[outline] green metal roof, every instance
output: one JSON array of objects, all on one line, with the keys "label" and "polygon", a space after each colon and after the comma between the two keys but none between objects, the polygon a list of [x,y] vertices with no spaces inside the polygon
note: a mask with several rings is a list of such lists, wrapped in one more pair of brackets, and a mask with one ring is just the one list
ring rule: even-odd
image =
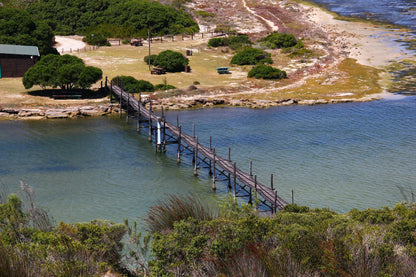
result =
[{"label": "green metal roof", "polygon": [[16,45],[0,44],[0,54],[10,54],[19,55],[36,56],[40,56],[39,54],[38,47],[36,46],[28,46]]}]

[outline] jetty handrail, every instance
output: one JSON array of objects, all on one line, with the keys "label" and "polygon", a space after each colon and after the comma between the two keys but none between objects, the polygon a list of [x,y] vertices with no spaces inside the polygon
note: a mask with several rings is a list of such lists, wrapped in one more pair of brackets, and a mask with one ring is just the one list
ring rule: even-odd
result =
[{"label": "jetty handrail", "polygon": [[205,157],[228,173],[235,176],[237,180],[246,186],[252,189],[265,200],[275,206],[275,208],[281,209],[288,204],[285,200],[278,196],[275,190],[264,185],[259,182],[249,174],[236,167],[233,162],[218,155],[213,150],[198,142],[196,138],[186,133],[181,131],[180,127],[176,126],[173,124],[158,116],[148,109],[138,100],[129,94],[123,91],[119,86],[112,84],[112,89],[123,101],[129,105],[138,113],[147,120],[151,120],[153,122],[157,122],[163,120],[165,128],[175,137],[180,138],[181,142],[185,144],[193,149],[197,149],[198,153]]}]

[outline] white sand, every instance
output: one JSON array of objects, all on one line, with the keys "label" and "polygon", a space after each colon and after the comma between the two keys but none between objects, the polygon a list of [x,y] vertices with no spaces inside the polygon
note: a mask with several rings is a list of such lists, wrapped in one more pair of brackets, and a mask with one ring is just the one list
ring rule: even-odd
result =
[{"label": "white sand", "polygon": [[58,50],[59,53],[73,51],[80,49],[82,49],[87,45],[83,42],[82,41],[82,37],[78,36],[65,37],[61,36],[55,36],[55,40],[56,44],[54,47]]}]

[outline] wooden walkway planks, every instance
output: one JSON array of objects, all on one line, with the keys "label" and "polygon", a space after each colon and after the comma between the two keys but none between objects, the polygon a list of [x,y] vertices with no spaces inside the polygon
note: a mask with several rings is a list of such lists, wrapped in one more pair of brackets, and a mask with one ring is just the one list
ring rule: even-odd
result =
[{"label": "wooden walkway planks", "polygon": [[[194,150],[197,150],[199,155],[204,156],[212,162],[215,161],[215,165],[221,168],[232,176],[235,174],[235,179],[240,182],[239,186],[243,185],[253,190],[264,199],[264,201],[270,204],[269,207],[274,211],[283,209],[284,206],[288,204],[285,200],[278,196],[275,190],[260,183],[249,174],[236,167],[233,162],[218,155],[211,149],[199,143],[197,139],[181,131],[179,127],[166,121],[163,122],[164,127],[173,137],[180,138],[181,143],[184,143]],[[120,100],[127,104],[130,109],[134,110],[137,114],[140,113],[140,117],[146,120],[151,120],[152,125],[165,119],[158,116],[145,107],[141,102],[128,93],[124,92],[118,85],[111,84],[112,91],[118,96]]]}]

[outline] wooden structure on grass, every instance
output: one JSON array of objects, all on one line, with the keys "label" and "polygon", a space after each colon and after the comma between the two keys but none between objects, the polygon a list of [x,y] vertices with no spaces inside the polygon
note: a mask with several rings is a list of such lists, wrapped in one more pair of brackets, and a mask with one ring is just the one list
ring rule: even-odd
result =
[{"label": "wooden structure on grass", "polygon": [[[175,125],[167,121],[162,108],[162,114],[158,115],[152,111],[151,101],[149,110],[141,101],[141,95],[138,100],[131,94],[124,91],[121,85],[110,83],[110,98],[112,101],[112,94],[116,95],[120,104],[120,117],[122,114],[122,107],[127,111],[126,120],[132,117],[136,120],[137,132],[144,128],[148,129],[148,141],[156,141],[156,151],[165,153],[167,145],[177,144],[177,162],[180,163],[183,155],[190,154],[192,157],[194,175],[198,176],[198,169],[203,168],[207,168],[212,178],[212,189],[216,190],[217,182],[222,181],[228,183],[229,190],[233,192],[234,198],[239,197],[243,197],[247,199],[250,204],[254,204],[261,209],[270,211],[274,214],[277,210],[281,210],[288,203],[279,196],[273,186],[273,175],[271,175],[271,183],[270,187],[264,185],[257,181],[257,176],[252,174],[252,163],[250,162],[249,174],[237,167],[237,163],[231,160],[231,150],[229,147],[228,158],[220,157],[212,146],[212,139],[210,136],[209,147],[200,143],[197,136],[195,136],[195,126],[193,126],[193,135],[183,132],[178,119]],[[292,203],[293,201],[293,192],[292,194]]]}]

